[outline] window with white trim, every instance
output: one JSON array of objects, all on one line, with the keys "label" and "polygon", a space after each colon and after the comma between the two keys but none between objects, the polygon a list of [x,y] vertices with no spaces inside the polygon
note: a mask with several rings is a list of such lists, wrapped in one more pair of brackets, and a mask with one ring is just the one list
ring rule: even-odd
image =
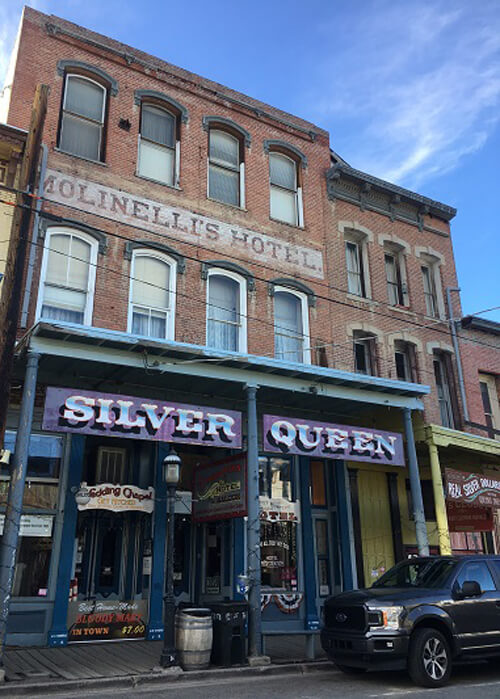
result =
[{"label": "window with white trim", "polygon": [[274,292],[274,325],[275,347],[275,358],[289,362],[310,363],[308,305],[306,295],[278,288]]},{"label": "window with white trim", "polygon": [[244,207],[244,180],[243,147],[240,139],[226,131],[215,128],[210,128],[209,133],[208,193],[209,197],[220,202],[236,206]]},{"label": "window with white trim", "polygon": [[150,103],[143,103],[141,109],[141,125],[139,138],[138,175],[172,186],[177,185],[177,178],[179,143],[177,136],[177,120],[175,115],[165,109]]},{"label": "window with white trim", "polygon": [[389,304],[393,306],[407,306],[408,304],[406,284],[404,278],[403,257],[402,253],[392,249],[386,249],[384,256],[387,290]]},{"label": "window with white trim", "polygon": [[61,321],[90,325],[92,317],[93,300],[98,247],[98,242],[89,235],[77,230],[58,228],[48,228],[46,235],[42,264],[40,288],[37,309],[37,317],[44,320]]},{"label": "window with white trim", "polygon": [[421,267],[423,282],[426,315],[432,317],[439,317],[437,295],[435,281],[435,275],[433,267],[431,264],[423,264]]},{"label": "window with white trim", "polygon": [[147,249],[134,251],[132,258],[128,332],[142,336],[163,339],[174,339],[175,331],[175,300],[176,278],[176,263],[168,257],[162,253]]},{"label": "window with white trim", "polygon": [[415,346],[411,343],[399,340],[394,341],[394,357],[397,380],[413,382],[417,381],[416,351]]},{"label": "window with white trim", "polygon": [[369,277],[367,235],[359,231],[353,230],[344,232],[347,277],[347,287],[348,293],[365,298],[371,298],[371,289]]},{"label": "window with white trim", "polygon": [[445,427],[454,428],[455,424],[452,400],[451,375],[451,361],[449,355],[443,352],[439,352],[435,351],[433,357],[433,364],[436,387],[441,419],[441,424]]},{"label": "window with white trim", "polygon": [[207,327],[206,334],[208,347],[222,350],[240,352],[246,352],[246,281],[235,274],[226,271],[210,270],[208,274],[207,305]]},{"label": "window with white trim", "polygon": [[370,375],[376,375],[376,337],[370,333],[361,330],[353,332],[354,356],[354,368],[355,372]]},{"label": "window with white trim", "polygon": [[66,74],[60,127],[59,146],[61,150],[71,154],[98,161],[103,160],[104,130],[107,91],[104,86],[89,78],[80,75]]},{"label": "window with white trim", "polygon": [[269,155],[270,183],[270,218],[296,226],[303,226],[302,203],[301,189],[299,182],[298,166],[296,161],[284,154],[272,151]]}]

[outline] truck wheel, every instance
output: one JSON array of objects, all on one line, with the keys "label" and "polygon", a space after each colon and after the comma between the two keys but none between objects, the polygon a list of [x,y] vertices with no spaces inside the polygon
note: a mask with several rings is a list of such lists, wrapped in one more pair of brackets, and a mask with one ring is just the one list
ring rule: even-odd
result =
[{"label": "truck wheel", "polygon": [[420,628],[413,633],[410,642],[408,661],[408,669],[411,679],[418,685],[426,687],[441,687],[447,683],[451,674],[451,654],[448,642],[441,632],[432,628]]},{"label": "truck wheel", "polygon": [[335,662],[336,667],[341,671],[346,674],[353,674],[351,675],[363,674],[366,672],[366,668],[357,667],[341,664]]}]

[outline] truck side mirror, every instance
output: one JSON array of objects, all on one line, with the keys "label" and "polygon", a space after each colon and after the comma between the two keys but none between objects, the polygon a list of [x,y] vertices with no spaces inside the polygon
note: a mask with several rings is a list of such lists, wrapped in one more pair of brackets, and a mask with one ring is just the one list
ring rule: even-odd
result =
[{"label": "truck side mirror", "polygon": [[462,596],[464,598],[480,596],[482,593],[481,587],[477,581],[470,581],[468,580],[463,583],[461,590]]}]

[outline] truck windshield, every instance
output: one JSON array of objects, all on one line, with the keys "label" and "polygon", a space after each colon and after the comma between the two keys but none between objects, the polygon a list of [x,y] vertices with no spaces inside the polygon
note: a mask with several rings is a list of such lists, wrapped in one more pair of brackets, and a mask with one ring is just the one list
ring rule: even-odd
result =
[{"label": "truck windshield", "polygon": [[371,586],[375,588],[431,588],[438,589],[444,586],[452,571],[457,565],[456,561],[450,560],[424,560],[414,559],[399,564],[391,569]]}]

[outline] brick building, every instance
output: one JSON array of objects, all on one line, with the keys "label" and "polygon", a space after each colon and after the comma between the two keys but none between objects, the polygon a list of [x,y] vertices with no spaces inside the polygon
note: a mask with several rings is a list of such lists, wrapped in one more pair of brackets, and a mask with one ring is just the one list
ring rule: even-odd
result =
[{"label": "brick building", "polygon": [[[455,352],[447,321],[446,288],[457,287],[449,225],[454,209],[352,169],[330,150],[328,133],[312,124],[67,21],[25,8],[12,66],[12,83],[4,90],[3,107],[7,123],[25,129],[36,84],[47,83],[51,89],[43,139],[48,154],[41,175],[42,212],[32,232],[30,263],[35,273],[25,288],[7,438],[13,450],[19,416],[20,384],[36,386],[28,469],[29,497],[25,498],[9,628],[11,642],[41,644],[124,637],[118,621],[102,624],[81,620],[82,609],[97,611],[100,605],[124,605],[141,620],[127,636],[161,638],[166,512],[162,462],[173,441],[183,461],[176,521],[175,598],[201,604],[241,596],[237,575],[249,572],[253,650],[260,650],[260,635],[283,630],[308,634],[318,629],[321,604],[327,595],[372,579],[416,548],[441,543],[431,519],[425,533],[412,422],[419,431],[437,422],[456,432],[463,427],[463,407],[457,397]],[[425,483],[431,479],[426,436],[417,445]],[[208,496],[221,480],[240,494],[231,501]],[[449,536],[442,501],[441,536]],[[439,467],[433,471],[435,494],[440,487]]]}]

